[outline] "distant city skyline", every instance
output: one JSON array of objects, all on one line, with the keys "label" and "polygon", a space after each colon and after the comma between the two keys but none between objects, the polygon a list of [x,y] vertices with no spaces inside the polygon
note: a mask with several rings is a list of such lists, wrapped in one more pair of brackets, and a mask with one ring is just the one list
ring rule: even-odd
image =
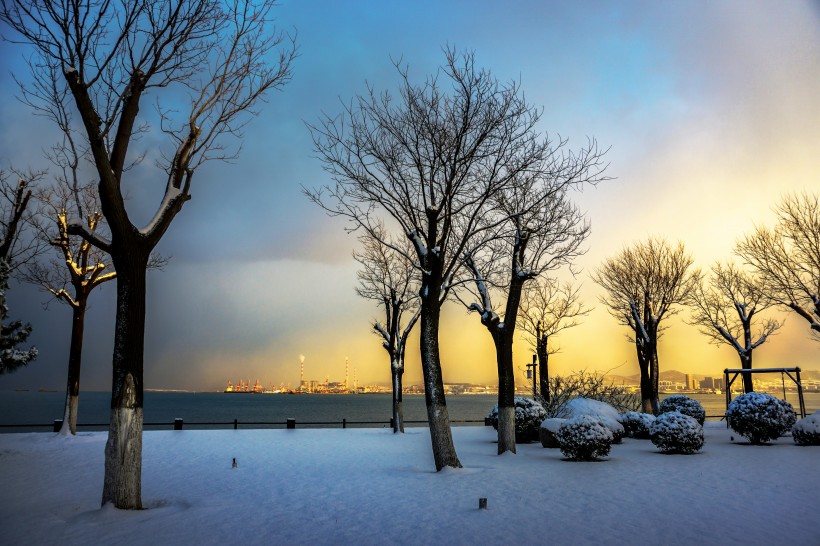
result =
[{"label": "distant city skyline", "polygon": [[[634,345],[598,301],[601,291],[588,276],[603,261],[627,245],[652,235],[683,242],[698,266],[707,270],[715,260],[731,259],[735,241],[756,226],[773,224],[772,206],[787,192],[817,191],[820,69],[820,9],[816,2],[750,3],[739,0],[669,4],[644,1],[611,3],[522,1],[505,4],[475,1],[393,3],[282,0],[274,11],[280,26],[297,32],[300,51],[291,84],[273,95],[247,127],[241,156],[232,164],[209,164],[196,173],[189,202],[161,243],[158,252],[171,258],[164,270],[149,273],[145,357],[145,388],[216,390],[241,374],[266,382],[299,384],[301,354],[311,379],[342,378],[346,357],[360,384],[388,383],[390,365],[369,321],[381,314],[372,303],[356,296],[355,236],[344,233],[342,222],[326,216],[300,193],[329,181],[313,153],[310,135],[302,122],[315,122],[322,112],[333,114],[370,83],[378,91],[396,92],[398,79],[390,58],[409,64],[411,79],[421,81],[442,65],[444,45],[475,51],[477,63],[504,81],[517,80],[530,103],[545,107],[539,130],[569,138],[568,149],[577,149],[593,136],[608,151],[609,175],[616,179],[573,196],[593,226],[586,253],[576,263],[583,302],[594,309],[579,325],[554,339],[561,351],[550,358],[551,372],[564,374],[583,369],[628,376],[638,374]],[[43,310],[47,296],[31,286],[14,285],[9,293],[10,317],[31,321],[41,357],[25,369],[0,377],[0,389],[64,389],[71,311],[53,301]],[[18,93],[9,72],[26,81],[22,48],[2,41],[0,57],[5,78],[0,79],[0,167],[44,168],[43,150],[58,137],[51,126],[13,98]],[[444,380],[488,384],[497,380],[493,343],[477,318],[455,303],[447,305],[442,318],[442,357]],[[719,378],[725,367],[740,367],[733,349],[713,346],[681,315],[671,318],[660,344],[660,370],[684,369]],[[110,389],[115,289],[104,285],[90,300],[81,390]],[[785,327],[755,352],[755,366],[820,369],[819,348],[802,319],[778,309],[771,313],[787,319]],[[144,222],[160,188],[126,179],[133,218]],[[417,334],[408,344],[406,384],[421,383]],[[146,152],[151,163],[161,140],[152,132],[135,144],[134,153]],[[521,336],[514,351],[522,372],[533,351]]]}]

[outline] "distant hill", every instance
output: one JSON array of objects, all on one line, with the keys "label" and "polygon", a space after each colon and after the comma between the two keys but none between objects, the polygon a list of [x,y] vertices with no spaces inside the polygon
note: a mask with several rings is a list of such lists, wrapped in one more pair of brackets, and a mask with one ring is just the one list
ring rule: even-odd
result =
[{"label": "distant hill", "polygon": [[806,380],[811,380],[820,381],[820,371],[812,370],[801,370],[801,380],[805,379]]},{"label": "distant hill", "polygon": [[[666,371],[661,371],[659,375],[659,380],[664,381],[670,381],[674,383],[685,383],[686,373],[675,370],[670,370]],[[609,374],[606,377],[612,382],[617,385],[627,384],[628,385],[636,385],[640,383],[640,374],[636,374],[631,376],[625,376]],[[699,381],[707,377],[722,377],[722,372],[714,375],[709,376],[701,374],[689,374],[691,378],[697,379]],[[819,374],[820,372],[812,372]]]},{"label": "distant hill", "polygon": [[[607,374],[607,379],[616,385],[636,385],[640,384],[640,374],[629,376]],[[685,383],[685,373],[675,370],[661,371],[659,375],[659,380],[664,381],[670,381],[674,383]],[[801,380],[807,380],[820,381],[820,371],[816,370],[801,370]],[[719,372],[711,375],[697,374],[689,374],[691,378],[701,381],[707,377],[722,378],[723,374],[721,369]]]}]

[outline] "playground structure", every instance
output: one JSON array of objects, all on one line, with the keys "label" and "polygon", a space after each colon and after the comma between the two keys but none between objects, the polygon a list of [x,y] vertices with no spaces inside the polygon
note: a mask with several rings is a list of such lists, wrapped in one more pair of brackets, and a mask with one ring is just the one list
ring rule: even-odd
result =
[{"label": "playground structure", "polygon": [[[727,411],[731,400],[731,386],[738,377],[743,374],[770,373],[780,373],[783,384],[784,396],[785,400],[785,376],[787,376],[796,384],[799,403],[799,413],[801,418],[806,417],[806,412],[802,384],[800,378],[801,369],[798,366],[793,368],[771,368],[749,369],[724,369],[724,380],[726,399],[726,405]],[[729,374],[733,374],[731,378]]]}]

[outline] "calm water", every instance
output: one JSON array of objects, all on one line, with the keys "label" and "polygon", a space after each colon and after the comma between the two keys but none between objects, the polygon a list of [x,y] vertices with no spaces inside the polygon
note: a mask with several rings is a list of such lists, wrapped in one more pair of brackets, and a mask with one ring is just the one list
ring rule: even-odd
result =
[{"label": "calm water", "polygon": [[[183,418],[186,428],[222,428],[217,425],[194,426],[189,423],[232,423],[223,427],[232,428],[234,419],[244,422],[268,422],[283,423],[289,418],[295,418],[298,423],[316,422],[327,423],[321,426],[342,426],[342,420],[381,422],[370,426],[387,426],[391,417],[392,407],[391,396],[387,394],[345,395],[299,395],[145,392],[144,423],[172,423],[175,418]],[[0,425],[49,424],[63,416],[64,394],[55,392],[34,392],[0,391]],[[483,424],[483,420],[496,401],[495,395],[448,396],[448,409],[452,421],[476,420]],[[110,393],[104,392],[81,393],[78,424],[107,424],[109,415]],[[426,421],[426,410],[423,395],[404,395],[404,416],[406,421]],[[48,428],[28,429],[0,427],[0,432],[20,432],[26,430],[49,430]],[[94,430],[100,427],[84,427],[83,430]]]},{"label": "calm water", "polygon": [[[231,428],[234,418],[246,423],[257,422],[283,423],[289,418],[295,418],[299,427],[301,423],[319,422],[326,426],[340,427],[343,418],[353,426],[361,426],[349,422],[362,421],[378,422],[368,426],[387,426],[391,415],[391,398],[389,394],[345,395],[288,395],[145,392],[144,423],[162,423],[162,426],[146,426],[146,429],[168,428],[175,418],[183,418],[186,428]],[[62,418],[65,394],[57,392],[0,391],[0,425],[49,425],[36,428],[0,427],[1,432],[48,431],[53,420]],[[496,395],[460,395],[447,397],[450,419],[457,424],[483,424],[483,420],[496,401]],[[102,424],[102,427],[83,427],[82,430],[106,430],[109,414],[110,394],[105,392],[87,392],[80,395],[79,424]],[[423,395],[404,395],[404,413],[406,421],[423,421],[419,425],[426,423],[426,412]],[[722,415],[725,409],[725,395],[699,395],[690,395],[699,400],[710,417]],[[804,397],[808,414],[820,409],[820,393],[806,393]],[[798,408],[797,394],[789,392],[786,399]],[[219,423],[232,423],[228,425],[193,425],[193,423]],[[258,428],[262,425],[247,425]]]}]

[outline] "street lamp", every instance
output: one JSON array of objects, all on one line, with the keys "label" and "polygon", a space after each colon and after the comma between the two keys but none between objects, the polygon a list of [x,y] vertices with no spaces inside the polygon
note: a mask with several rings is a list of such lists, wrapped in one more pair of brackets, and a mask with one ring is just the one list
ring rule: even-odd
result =
[{"label": "street lamp", "polygon": [[536,359],[536,355],[533,355],[532,362],[531,364],[527,364],[526,367],[527,367],[526,374],[527,379],[532,379],[533,383],[533,398],[537,397],[537,378],[536,365],[537,367]]}]

